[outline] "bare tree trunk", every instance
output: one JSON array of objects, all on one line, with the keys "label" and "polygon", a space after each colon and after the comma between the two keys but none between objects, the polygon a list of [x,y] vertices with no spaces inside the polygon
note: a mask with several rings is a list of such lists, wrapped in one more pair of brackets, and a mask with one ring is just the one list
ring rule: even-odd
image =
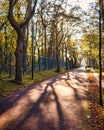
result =
[{"label": "bare tree trunk", "polygon": [[44,40],[45,52],[45,58],[46,56],[46,44],[47,40],[45,39],[47,39],[46,34],[46,25],[44,28]]},{"label": "bare tree trunk", "polygon": [[66,70],[68,70],[68,64],[67,51],[67,46],[65,42],[65,52],[66,64]]},{"label": "bare tree trunk", "polygon": [[56,72],[60,72],[60,52],[57,46],[56,48],[56,59],[57,65]]},{"label": "bare tree trunk", "polygon": [[2,46],[0,44],[0,75],[2,71]]},{"label": "bare tree trunk", "polygon": [[28,23],[25,27],[24,25],[23,32],[24,36],[23,49],[23,76],[25,74],[27,69],[26,68],[27,53],[27,50],[28,42],[29,30]]},{"label": "bare tree trunk", "polygon": [[60,44],[58,42],[58,36],[57,23],[56,26],[56,59],[57,65],[56,72],[60,72],[60,55],[59,46]]},{"label": "bare tree trunk", "polygon": [[23,48],[23,39],[24,39],[22,35],[18,35],[17,46],[16,53],[15,51],[16,63],[16,68],[15,81],[17,83],[22,83],[22,72],[21,74],[22,70],[22,62]]},{"label": "bare tree trunk", "polygon": [[48,57],[52,57],[52,45],[54,40],[54,36],[52,35],[54,35],[52,31],[51,33],[50,41],[49,45],[48,50]]},{"label": "bare tree trunk", "polygon": [[100,67],[99,76],[99,99],[100,97],[99,102],[101,106],[103,106],[102,97],[102,61],[101,63],[102,59],[102,55],[101,57],[102,51],[102,38],[101,25],[101,13],[99,10],[99,69]]}]

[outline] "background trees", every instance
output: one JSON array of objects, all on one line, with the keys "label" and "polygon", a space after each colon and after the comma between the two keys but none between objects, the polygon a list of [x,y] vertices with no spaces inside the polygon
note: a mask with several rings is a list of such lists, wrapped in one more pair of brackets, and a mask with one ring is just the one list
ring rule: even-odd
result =
[{"label": "background trees", "polygon": [[99,45],[98,42],[99,44],[99,39],[97,34],[87,34],[83,36],[82,43],[84,43],[80,46],[84,49],[82,49],[83,51],[82,52],[85,56],[86,54],[86,61],[88,66],[94,68],[99,68],[99,52],[98,47],[99,49]]},{"label": "background trees", "polygon": [[[38,65],[42,64],[44,70],[48,68],[47,66],[50,59],[54,59],[56,67],[56,71],[60,73],[62,64],[68,69],[73,66],[77,66],[85,54],[88,60],[88,64],[91,63],[91,65],[98,66],[98,40],[97,35],[98,37],[98,14],[95,10],[90,8],[86,11],[81,8],[78,3],[74,4],[70,3],[66,0],[52,0],[54,1],[47,0],[42,0],[38,1],[36,0],[32,1],[32,0],[25,1],[17,0],[13,0],[9,1],[3,0],[1,3],[1,7],[4,8],[0,10],[0,19],[1,17],[0,26],[2,38],[1,36],[0,41],[1,39],[0,48],[1,52],[5,53],[9,53],[9,59],[11,56],[11,54],[15,52],[16,58],[16,63],[15,82],[22,82],[22,74],[26,74],[26,68],[30,69],[35,66],[34,64],[36,61]],[[2,67],[11,63],[12,62],[6,63],[7,60],[4,61],[2,55],[0,55],[1,60],[2,64]],[[6,68],[8,67],[3,67]],[[40,66],[39,69],[40,71]]]}]

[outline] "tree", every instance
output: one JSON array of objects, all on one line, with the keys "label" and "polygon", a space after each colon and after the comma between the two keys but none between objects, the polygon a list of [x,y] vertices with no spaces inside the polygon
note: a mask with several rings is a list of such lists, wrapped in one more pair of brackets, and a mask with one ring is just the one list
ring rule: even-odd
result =
[{"label": "tree", "polygon": [[98,45],[99,42],[98,35],[93,33],[89,33],[89,34],[84,35],[81,41],[82,41],[82,46],[81,44],[82,50],[82,52],[85,56],[86,54],[87,61],[87,65],[91,67],[98,67],[99,66],[98,53],[99,53],[98,50],[99,46]]},{"label": "tree", "polygon": [[[33,8],[32,5],[32,0],[27,0],[27,2],[25,0],[25,3],[27,3],[26,13],[26,14],[23,21],[21,22],[17,22],[15,18],[14,20],[14,9],[16,4],[18,4],[19,0],[9,0],[9,7],[8,18],[12,26],[15,30],[16,31],[18,36],[17,40],[17,44],[15,53],[16,61],[16,67],[15,78],[15,82],[17,83],[21,83],[22,81],[22,60],[23,48],[24,38],[25,40],[24,32],[24,28],[28,23],[33,16],[34,14],[37,3],[37,0],[34,1]],[[17,14],[19,13],[18,11]]]},{"label": "tree", "polygon": [[100,9],[102,13],[103,26],[103,30],[104,28],[104,0],[99,0],[100,8]]},{"label": "tree", "polygon": [[101,23],[102,17],[103,5],[103,1],[101,0],[99,0],[100,5],[99,16],[99,70],[100,68],[99,73],[99,102],[101,106],[103,106],[102,95],[102,60],[101,62],[102,58],[102,27]]}]

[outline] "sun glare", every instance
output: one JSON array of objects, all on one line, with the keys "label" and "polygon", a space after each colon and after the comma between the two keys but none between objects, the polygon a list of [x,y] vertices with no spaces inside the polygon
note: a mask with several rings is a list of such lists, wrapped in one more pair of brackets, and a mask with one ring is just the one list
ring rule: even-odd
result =
[{"label": "sun glare", "polygon": [[89,3],[94,2],[96,1],[94,0],[79,0],[80,7],[84,10],[87,11],[89,7]]}]

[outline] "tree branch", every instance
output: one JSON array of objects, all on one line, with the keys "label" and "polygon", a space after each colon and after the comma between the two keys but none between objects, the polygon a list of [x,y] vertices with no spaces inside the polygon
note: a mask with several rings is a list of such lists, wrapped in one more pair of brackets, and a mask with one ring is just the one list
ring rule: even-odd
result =
[{"label": "tree branch", "polygon": [[18,0],[14,0],[13,3],[13,7],[18,1]]},{"label": "tree branch", "polygon": [[4,21],[0,26],[0,32],[4,26],[8,21],[9,20]]},{"label": "tree branch", "polygon": [[16,3],[18,0],[13,1],[15,0],[9,0],[9,7],[8,18],[11,24],[14,28],[16,31],[20,31],[21,28],[20,27],[18,23],[14,20],[13,15],[13,7]]},{"label": "tree branch", "polygon": [[[34,3],[33,9],[31,10],[28,16],[23,23],[20,24],[20,27],[22,27],[26,25],[30,20],[33,16],[34,14],[36,5],[38,0],[35,0]],[[29,6],[30,6],[30,5],[29,4]]]}]

